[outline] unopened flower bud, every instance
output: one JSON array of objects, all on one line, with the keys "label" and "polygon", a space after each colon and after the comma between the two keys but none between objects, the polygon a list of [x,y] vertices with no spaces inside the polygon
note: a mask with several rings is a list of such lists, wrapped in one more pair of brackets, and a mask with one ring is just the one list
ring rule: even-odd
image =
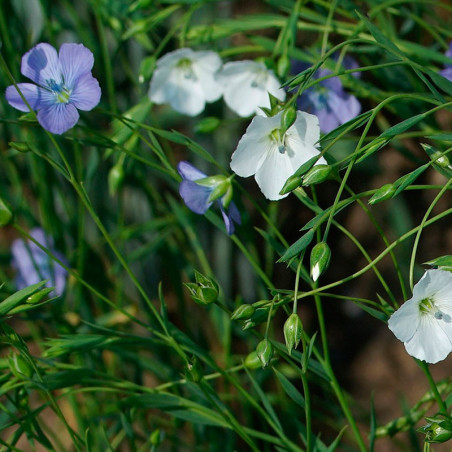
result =
[{"label": "unopened flower bud", "polygon": [[278,59],[277,64],[277,73],[280,78],[285,78],[290,68],[290,61],[287,55],[283,55]]},{"label": "unopened flower bud", "polygon": [[203,375],[202,369],[196,357],[193,357],[186,365],[185,370],[185,374],[188,380],[195,382],[199,382],[202,379]]},{"label": "unopened flower bud", "polygon": [[257,369],[263,366],[262,365],[262,364],[256,352],[257,351],[252,351],[251,353],[247,355],[244,361],[244,365],[249,369]]},{"label": "unopened flower bud", "polygon": [[45,288],[38,291],[26,298],[25,302],[29,304],[36,304],[38,303],[54,290],[54,286],[49,288]]},{"label": "unopened flower bud", "polygon": [[330,261],[331,253],[329,246],[326,242],[318,242],[313,248],[311,252],[310,259],[310,271],[312,280],[315,282],[319,277],[328,267]]},{"label": "unopened flower bud", "polygon": [[369,200],[368,203],[371,205],[384,201],[388,199],[393,198],[392,197],[396,191],[396,187],[392,184],[388,183],[390,184],[386,184],[379,188]]},{"label": "unopened flower bud", "polygon": [[297,347],[301,339],[302,333],[302,323],[298,315],[294,313],[292,313],[285,322],[284,327],[284,336],[288,353],[291,354],[292,349]]},{"label": "unopened flower bud", "polygon": [[221,199],[221,203],[224,208],[224,209],[228,209],[230,204],[232,200],[233,195],[233,191],[232,184],[229,184],[229,185],[226,192],[222,198]]},{"label": "unopened flower bud", "polygon": [[439,415],[435,417],[427,417],[428,424],[417,430],[426,435],[425,441],[429,443],[442,443],[452,439],[452,419],[447,416]]},{"label": "unopened flower bud", "polygon": [[280,195],[284,195],[291,192],[300,186],[302,182],[302,178],[295,174],[288,178],[283,187],[279,193]]},{"label": "unopened flower bud", "polygon": [[303,185],[305,186],[310,185],[314,185],[322,182],[330,178],[332,171],[332,167],[327,164],[318,164],[312,168],[304,175],[303,180]]},{"label": "unopened flower bud", "polygon": [[292,106],[286,109],[285,109],[283,113],[282,112],[281,123],[281,135],[283,135],[294,123],[297,117],[297,113],[295,108]]},{"label": "unopened flower bud", "polygon": [[207,134],[211,133],[217,129],[221,123],[219,119],[215,117],[206,117],[199,121],[194,128],[194,132],[202,134]]},{"label": "unopened flower bud", "polygon": [[33,369],[29,362],[21,355],[16,353],[12,353],[9,357],[8,362],[11,371],[16,377],[23,378],[24,376],[27,378],[31,378],[34,373]]},{"label": "unopened flower bud", "polygon": [[193,300],[197,303],[203,305],[208,305],[217,301],[218,296],[219,292],[219,288],[218,284],[214,280],[203,275],[195,270],[195,277],[196,283],[185,283],[185,286],[190,290]]},{"label": "unopened flower bud", "polygon": [[449,158],[441,152],[440,151],[436,151],[431,157],[432,161],[441,167],[444,168],[448,167],[450,164]]},{"label": "unopened flower bud", "polygon": [[9,208],[1,198],[0,199],[0,227],[7,225],[11,222],[13,218],[13,214]]},{"label": "unopened flower bud", "polygon": [[264,339],[257,345],[256,349],[256,353],[260,361],[263,368],[267,367],[273,355],[273,347],[271,343],[268,339]]},{"label": "unopened flower bud", "polygon": [[231,314],[231,320],[234,320],[247,319],[251,317],[255,311],[255,309],[252,305],[248,304],[244,304],[240,306]]},{"label": "unopened flower bud", "polygon": [[111,168],[108,174],[108,180],[109,192],[111,196],[114,196],[122,185],[124,178],[124,172],[122,164],[118,163]]}]

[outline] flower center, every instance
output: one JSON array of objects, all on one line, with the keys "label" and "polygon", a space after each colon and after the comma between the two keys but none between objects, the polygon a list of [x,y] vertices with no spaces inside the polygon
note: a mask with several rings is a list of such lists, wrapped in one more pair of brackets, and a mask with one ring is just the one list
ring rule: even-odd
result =
[{"label": "flower center", "polygon": [[429,314],[434,316],[438,320],[443,320],[447,323],[450,323],[452,320],[451,316],[441,311],[436,305],[433,297],[429,297],[422,300],[419,305],[419,310],[421,314]]},{"label": "flower center", "polygon": [[197,79],[192,67],[192,62],[191,60],[187,58],[183,58],[178,62],[177,67],[182,73],[185,79],[190,80],[196,81]]},{"label": "flower center", "polygon": [[47,80],[47,85],[54,95],[57,102],[66,104],[69,102],[72,91],[65,86],[63,82],[59,83],[58,83],[53,79],[49,79],[51,80]]},{"label": "flower center", "polygon": [[269,136],[271,140],[275,143],[278,148],[278,151],[282,154],[286,153],[285,134],[281,134],[281,130],[279,129],[274,129],[270,134]]}]

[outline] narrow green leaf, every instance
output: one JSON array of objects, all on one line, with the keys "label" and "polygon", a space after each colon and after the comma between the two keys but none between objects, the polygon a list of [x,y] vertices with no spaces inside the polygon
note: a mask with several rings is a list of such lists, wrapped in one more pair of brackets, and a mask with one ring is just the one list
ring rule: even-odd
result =
[{"label": "narrow green leaf", "polygon": [[299,406],[304,409],[305,407],[305,402],[304,398],[300,392],[296,388],[288,379],[287,377],[275,368],[272,368],[277,377],[287,395]]},{"label": "narrow green leaf", "polygon": [[9,313],[12,309],[20,304],[20,303],[25,302],[26,298],[27,298],[33,294],[38,290],[45,285],[47,281],[43,281],[36,284],[27,287],[23,289],[18,291],[10,296],[0,303],[0,316],[4,316]]},{"label": "narrow green leaf", "polygon": [[285,254],[276,262],[286,262],[293,257],[294,257],[301,253],[305,249],[307,248],[314,238],[315,230],[311,229],[306,233],[286,250]]},{"label": "narrow green leaf", "polygon": [[396,196],[403,191],[406,187],[414,182],[430,165],[428,164],[424,164],[413,171],[403,176],[397,180],[396,180],[393,185],[397,188],[393,196],[394,197]]},{"label": "narrow green leaf", "polygon": [[405,120],[400,123],[385,130],[380,136],[383,137],[393,137],[402,133],[409,129],[425,118],[425,114],[419,114]]}]

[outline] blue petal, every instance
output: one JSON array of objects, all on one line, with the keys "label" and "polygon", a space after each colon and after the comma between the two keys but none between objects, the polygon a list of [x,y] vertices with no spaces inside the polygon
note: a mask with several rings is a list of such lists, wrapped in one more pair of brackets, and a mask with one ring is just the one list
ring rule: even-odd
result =
[{"label": "blue petal", "polygon": [[[80,77],[86,74],[90,74],[92,68],[94,63],[94,58],[92,52],[87,48],[81,44],[71,43],[66,43],[60,46],[59,59],[64,80],[66,87],[70,89],[74,88]],[[92,107],[88,109],[94,108]]]},{"label": "blue petal", "polygon": [[452,66],[450,66],[445,69],[440,71],[440,74],[447,79],[451,81],[452,81]]},{"label": "blue petal", "polygon": [[[41,104],[42,96],[47,94],[47,92],[36,85],[28,83],[19,83],[17,86],[33,110],[39,109]],[[29,112],[30,110],[28,106],[25,103],[14,85],[10,85],[6,90],[5,96],[9,104],[20,111]]]},{"label": "blue petal", "polygon": [[188,208],[194,212],[198,214],[204,214],[207,210],[212,204],[208,199],[212,191],[211,188],[199,185],[192,181],[188,180],[184,180],[180,183],[179,190],[180,194]]},{"label": "blue petal", "polygon": [[23,75],[29,78],[39,85],[44,87],[47,86],[47,81],[52,80],[58,84],[62,83],[62,74],[57,52],[52,46],[46,43],[40,43],[33,48],[22,57],[21,71]]},{"label": "blue petal", "polygon": [[228,235],[232,235],[235,229],[234,222],[241,225],[241,219],[239,211],[234,202],[231,202],[227,214],[220,202],[220,208],[223,218],[225,225],[226,230]]},{"label": "blue petal", "polygon": [[186,179],[192,181],[198,180],[207,177],[207,175],[186,161],[180,161],[177,168],[179,173],[182,177],[184,179]]},{"label": "blue petal", "polygon": [[73,90],[70,96],[70,101],[76,108],[81,110],[88,111],[95,107],[99,103],[101,95],[101,90],[98,81],[89,73],[79,77]]},{"label": "blue petal", "polygon": [[79,118],[79,114],[76,108],[72,104],[57,103],[46,107],[38,111],[37,118],[42,127],[52,133],[57,134],[61,134],[73,127],[77,122]]}]

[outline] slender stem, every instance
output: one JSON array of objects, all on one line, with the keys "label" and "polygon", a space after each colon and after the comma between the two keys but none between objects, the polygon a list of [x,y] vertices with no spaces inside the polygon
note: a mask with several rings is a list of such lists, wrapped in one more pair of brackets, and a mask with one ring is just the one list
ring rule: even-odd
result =
[{"label": "slender stem", "polygon": [[430,372],[429,365],[424,361],[422,361],[416,360],[418,364],[421,368],[426,376],[430,386],[433,394],[438,404],[439,409],[442,414],[444,414],[448,415],[447,407],[446,406],[438,390],[435,382]]}]

